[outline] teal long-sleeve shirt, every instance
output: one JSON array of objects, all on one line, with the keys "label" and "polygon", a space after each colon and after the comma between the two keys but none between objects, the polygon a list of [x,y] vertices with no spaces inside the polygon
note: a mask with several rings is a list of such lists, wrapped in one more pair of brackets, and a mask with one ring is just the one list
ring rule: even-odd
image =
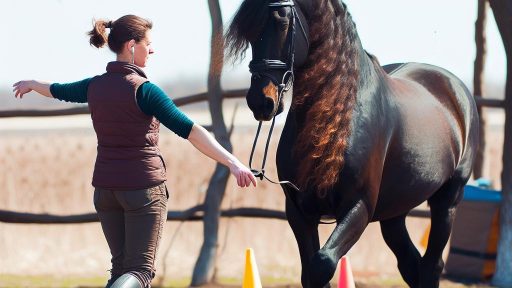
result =
[{"label": "teal long-sleeve shirt", "polygon": [[[158,86],[150,82],[144,82],[139,88],[136,95],[137,103],[141,110],[146,114],[150,116],[154,116],[165,126],[182,138],[187,139],[194,123],[190,120]],[[87,93],[89,84],[92,78],[88,78],[83,80],[71,83],[62,84],[58,83],[51,84],[50,91],[53,97],[63,101],[77,103],[87,103]]]}]

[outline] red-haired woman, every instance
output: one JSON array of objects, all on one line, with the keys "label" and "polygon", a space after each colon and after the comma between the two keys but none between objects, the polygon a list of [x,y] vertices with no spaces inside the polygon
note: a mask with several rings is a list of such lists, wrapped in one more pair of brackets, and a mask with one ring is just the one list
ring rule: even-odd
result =
[{"label": "red-haired woman", "polygon": [[[250,170],[224,148],[202,127],[194,123],[176,107],[172,100],[156,85],[148,81],[142,69],[153,50],[151,46],[151,21],[132,15],[126,15],[115,21],[96,21],[90,35],[90,44],[99,48],[108,43],[109,48],[117,55],[117,60],[109,63],[104,74],[73,83],[63,84],[54,83],[50,84],[34,80],[20,81],[13,85],[16,97],[22,98],[24,94],[33,90],[45,96],[69,102],[88,103],[94,128],[98,139],[97,155],[92,182],[94,188],[94,204],[99,216],[103,231],[112,255],[111,277],[106,287],[149,287],[155,275],[155,256],[167,214],[167,201],[169,197],[165,183],[166,179],[165,165],[158,147],[159,124],[162,123],[179,136],[189,140],[198,150],[211,158],[227,166],[241,187],[248,187],[251,183],[256,187],[256,181]],[[111,29],[107,37],[106,29]]]}]

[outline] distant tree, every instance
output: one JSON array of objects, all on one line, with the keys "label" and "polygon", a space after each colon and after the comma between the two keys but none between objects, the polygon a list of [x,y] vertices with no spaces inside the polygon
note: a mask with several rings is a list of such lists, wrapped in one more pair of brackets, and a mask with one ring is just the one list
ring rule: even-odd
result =
[{"label": "distant tree", "polygon": [[505,119],[503,156],[502,160],[503,164],[503,168],[501,177],[502,185],[502,196],[503,198],[500,210],[500,238],[498,247],[496,271],[492,281],[494,286],[503,287],[512,287],[512,251],[511,247],[512,243],[512,57],[512,0],[490,0],[490,4],[499,30],[501,35],[505,50],[507,59],[507,72],[505,96]]},{"label": "distant tree", "polygon": [[[218,231],[220,215],[220,208],[225,192],[227,182],[230,172],[224,165],[217,164],[214,172],[210,180],[204,203],[205,210],[204,211],[203,232],[204,238],[200,253],[194,268],[191,285],[198,286],[211,282],[213,278],[218,245]],[[224,51],[223,28],[222,16],[220,6],[218,0],[208,0],[208,4],[211,17],[212,28],[211,37],[211,50],[208,80],[208,100],[212,121],[212,130],[218,142],[228,151],[232,152],[232,145],[229,138],[229,134],[225,125],[222,109],[222,90],[220,81],[223,65]]]}]

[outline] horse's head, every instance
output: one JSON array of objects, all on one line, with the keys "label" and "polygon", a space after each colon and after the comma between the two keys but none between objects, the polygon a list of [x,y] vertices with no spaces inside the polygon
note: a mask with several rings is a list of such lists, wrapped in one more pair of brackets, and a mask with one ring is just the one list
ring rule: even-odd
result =
[{"label": "horse's head", "polygon": [[[241,52],[250,45],[252,49],[252,60],[249,65],[252,76],[249,90],[246,96],[247,104],[252,111],[256,120],[268,121],[283,110],[282,94],[292,87],[294,78],[293,69],[303,64],[307,57],[309,47],[308,38],[308,27],[302,12],[293,0],[272,0],[268,1],[254,0],[245,0],[235,17],[227,35],[228,46],[231,45],[231,52]],[[251,12],[244,11],[251,9]],[[253,31],[244,31],[249,29]]]}]

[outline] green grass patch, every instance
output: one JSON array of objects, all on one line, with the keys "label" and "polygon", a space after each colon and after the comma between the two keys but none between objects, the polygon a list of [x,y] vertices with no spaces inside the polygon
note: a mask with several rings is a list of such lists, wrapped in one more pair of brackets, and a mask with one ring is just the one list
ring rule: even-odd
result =
[{"label": "green grass patch", "polygon": [[59,277],[51,275],[20,275],[0,274],[0,287],[10,287],[14,288],[19,287],[57,287],[61,288],[82,287],[104,287],[107,280],[105,277],[94,277],[72,276]]}]

